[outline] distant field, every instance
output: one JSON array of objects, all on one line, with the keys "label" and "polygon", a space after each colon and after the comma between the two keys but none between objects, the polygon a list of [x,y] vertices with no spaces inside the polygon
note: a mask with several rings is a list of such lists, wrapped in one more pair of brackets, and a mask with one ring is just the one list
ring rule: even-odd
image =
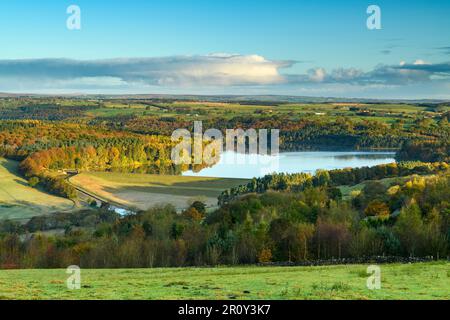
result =
[{"label": "distant field", "polygon": [[249,180],[241,179],[233,179],[192,177],[161,175],[139,174],[97,172],[95,173],[82,173],[70,179],[73,184],[102,198],[111,201],[130,207],[135,207],[142,210],[147,209],[156,205],[169,203],[174,205],[179,210],[187,207],[188,202],[194,199],[199,199],[205,201],[209,207],[213,207],[217,205],[217,198],[224,189],[245,183]]},{"label": "distant field", "polygon": [[[344,199],[350,199],[352,194],[353,193],[357,193],[363,190],[367,183],[372,181],[369,180],[353,186],[340,186],[338,187],[340,190]],[[399,177],[387,178],[379,180],[373,180],[380,183],[387,187],[388,187],[392,184],[398,184],[400,185],[411,179],[414,176],[407,176],[403,177]]]},{"label": "distant field", "polygon": [[0,219],[6,219],[25,220],[34,216],[46,214],[57,211],[68,210],[74,206],[73,202],[66,199],[50,195],[46,193],[28,186],[27,181],[18,175],[18,162],[0,158]]},{"label": "distant field", "polygon": [[66,284],[67,275],[65,269],[53,270],[8,270],[0,271],[0,299],[129,299],[133,300],[184,299],[354,299],[398,299],[402,300],[415,299],[450,299],[450,264],[446,262],[434,262],[436,263],[381,265],[381,290],[371,290],[367,289],[367,265],[332,266],[320,267],[250,267],[134,269],[96,270],[81,270],[81,290],[68,290]]},{"label": "distant field", "polygon": [[408,175],[410,176],[386,178],[379,180],[369,180],[353,186],[340,186],[338,187],[340,190],[344,199],[347,200],[352,198],[352,193],[358,193],[363,190],[367,183],[374,181],[382,184],[387,188],[393,185],[402,185],[415,177],[430,178],[434,177],[434,175],[424,175],[420,176],[416,175]]},{"label": "distant field", "polygon": [[[86,113],[90,117],[111,117],[132,115],[139,116],[157,116],[174,117],[182,115],[185,120],[204,120],[208,119],[212,116],[219,116],[228,119],[238,116],[247,116],[256,117],[266,116],[269,114],[286,116],[290,119],[299,119],[306,116],[316,118],[324,117],[330,119],[336,119],[337,117],[346,116],[358,121],[368,120],[372,120],[391,124],[399,119],[403,119],[406,125],[410,124],[412,116],[425,112],[430,112],[429,107],[411,104],[399,104],[379,103],[373,104],[365,103],[279,103],[275,102],[266,104],[240,103],[211,102],[195,101],[177,101],[157,104],[158,106],[147,105],[139,103],[127,103],[116,101],[118,102],[105,102],[100,108],[91,110]],[[377,113],[377,116],[357,115],[357,111],[349,109],[352,107],[357,107],[361,110],[365,110]],[[444,111],[450,110],[450,106],[442,107]]]}]

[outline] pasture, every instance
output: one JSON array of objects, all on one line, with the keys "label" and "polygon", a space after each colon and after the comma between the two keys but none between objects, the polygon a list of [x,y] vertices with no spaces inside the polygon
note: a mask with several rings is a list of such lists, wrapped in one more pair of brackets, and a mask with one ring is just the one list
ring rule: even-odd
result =
[{"label": "pasture", "polygon": [[4,219],[21,220],[26,220],[34,216],[47,214],[58,211],[69,210],[73,208],[74,203],[70,200],[54,196],[37,189],[29,187],[26,180],[19,176],[18,171],[18,162],[0,158],[0,220]]},{"label": "pasture", "polygon": [[223,190],[248,182],[248,180],[242,179],[231,179],[162,175],[141,174],[123,173],[97,172],[93,173],[82,173],[71,178],[70,182],[80,188],[98,196],[103,199],[129,207],[145,210],[156,205],[171,204],[179,210],[185,209],[190,201],[197,200],[204,201],[208,207],[215,207],[217,204],[217,198]]},{"label": "pasture", "polygon": [[[138,116],[153,116],[176,117],[182,115],[185,120],[193,121],[210,119],[212,115],[226,119],[240,116],[256,118],[271,115],[276,115],[286,117],[292,120],[301,119],[305,117],[318,119],[323,118],[335,120],[343,116],[349,117],[357,121],[372,120],[391,124],[402,118],[405,122],[405,125],[409,125],[414,117],[419,114],[437,115],[429,106],[401,103],[282,103],[272,102],[263,104],[240,102],[226,102],[186,101],[180,100],[178,101],[151,104],[114,101],[105,102],[98,108],[85,113],[90,117],[112,117],[133,115]],[[450,106],[442,106],[442,112],[450,111]],[[369,112],[365,114],[358,111]]]},{"label": "pasture", "polygon": [[185,268],[177,268],[93,270],[81,269],[81,288],[77,290],[67,290],[66,280],[69,276],[65,269],[47,270],[0,270],[0,299],[71,299],[80,300],[113,299],[147,300],[208,299],[242,300],[251,299],[287,300],[300,299],[356,299],[360,300],[377,299],[397,299],[401,300],[422,299],[450,299],[450,262],[434,262],[430,263],[381,265],[381,289],[370,291],[367,287],[367,265],[324,266],[320,267],[251,267]]}]

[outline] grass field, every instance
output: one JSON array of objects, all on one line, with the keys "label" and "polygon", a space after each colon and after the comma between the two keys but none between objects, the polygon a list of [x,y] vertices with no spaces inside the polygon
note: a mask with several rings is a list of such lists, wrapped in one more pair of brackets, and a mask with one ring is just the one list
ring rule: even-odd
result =
[{"label": "grass field", "polygon": [[[342,194],[343,198],[343,199],[347,200],[352,198],[352,194],[361,192],[364,188],[368,182],[373,182],[369,180],[353,186],[339,186],[339,188]],[[388,187],[392,184],[398,184],[400,185],[411,179],[414,176],[407,176],[403,177],[399,177],[387,178],[379,180],[373,180],[382,184],[386,187]]]},{"label": "grass field", "polygon": [[119,204],[144,210],[157,205],[171,203],[179,210],[186,208],[190,200],[199,199],[206,202],[208,207],[213,207],[217,205],[217,197],[224,190],[231,187],[245,183],[249,180],[242,179],[233,179],[194,177],[162,175],[138,174],[99,172],[95,173],[82,173],[70,179],[73,184],[102,198]]},{"label": "grass field", "polygon": [[450,299],[450,262],[434,262],[436,263],[381,265],[381,290],[369,290],[366,285],[368,276],[366,265],[313,267],[247,267],[225,268],[130,269],[104,270],[81,270],[81,290],[68,290],[66,284],[67,275],[65,270],[8,270],[0,271],[0,299],[131,299],[135,300],[164,299],[315,299]]},{"label": "grass field", "polygon": [[433,175],[408,175],[410,176],[387,178],[379,180],[369,180],[353,186],[348,186],[346,185],[338,187],[342,194],[344,200],[348,200],[352,198],[361,192],[369,182],[378,182],[382,184],[387,188],[393,185],[402,185],[408,181],[417,178],[423,178],[427,179],[435,177]]},{"label": "grass field", "polygon": [[74,206],[73,202],[66,199],[50,195],[46,193],[28,186],[27,181],[18,175],[18,162],[0,158],[0,219],[26,220],[34,216],[46,214],[57,211],[68,210]]},{"label": "grass field", "polygon": [[[359,121],[366,120],[373,120],[386,123],[392,123],[400,119],[405,120],[405,124],[409,125],[411,121],[410,117],[417,114],[425,112],[431,113],[428,107],[411,104],[399,104],[379,103],[375,104],[353,103],[284,103],[280,104],[276,102],[260,105],[256,104],[215,102],[193,101],[176,101],[164,103],[158,103],[158,107],[137,103],[125,103],[117,101],[118,102],[104,102],[101,108],[88,111],[86,114],[91,117],[110,117],[131,115],[142,116],[159,116],[174,117],[182,115],[185,120],[207,120],[213,115],[228,119],[238,116],[242,116],[259,117],[263,115],[272,114],[287,116],[291,119],[299,119],[306,116],[311,117],[316,117],[319,112],[321,117],[326,117],[330,119],[335,119],[338,117],[347,116]],[[378,116],[361,116],[349,109],[354,106],[360,109],[381,114]],[[442,107],[444,111],[450,110],[450,106]]]}]

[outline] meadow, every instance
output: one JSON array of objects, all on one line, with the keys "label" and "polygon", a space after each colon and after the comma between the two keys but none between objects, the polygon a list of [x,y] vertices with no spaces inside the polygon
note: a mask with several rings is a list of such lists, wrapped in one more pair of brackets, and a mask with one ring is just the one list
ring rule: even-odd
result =
[{"label": "meadow", "polygon": [[309,267],[254,267],[182,268],[81,270],[81,290],[67,290],[66,280],[69,276],[64,269],[42,270],[0,270],[0,299],[59,299],[66,300],[129,299],[133,300],[222,299],[228,300],[239,299],[258,299],[281,300],[304,299],[356,299],[360,300],[383,299],[409,300],[424,299],[450,299],[450,262],[434,262],[432,263],[404,264],[381,265],[381,290],[371,290],[367,289],[367,265],[352,265]]},{"label": "meadow", "polygon": [[123,173],[103,172],[86,172],[75,176],[70,179],[71,183],[80,188],[100,197],[100,198],[129,207],[145,210],[156,205],[170,204],[174,205],[177,210],[185,209],[192,201],[197,200],[204,201],[208,207],[213,207],[217,206],[217,197],[226,189],[249,182],[244,179],[235,179],[213,178],[179,176]]},{"label": "meadow", "polygon": [[58,211],[71,210],[75,204],[67,199],[51,195],[38,189],[29,187],[27,181],[19,175],[18,168],[18,162],[11,160],[0,158],[0,220],[6,219],[17,220],[25,220],[35,216],[47,214]]},{"label": "meadow", "polygon": [[[356,120],[372,120],[387,123],[392,123],[399,119],[403,119],[407,124],[411,122],[414,115],[421,113],[431,115],[435,114],[426,106],[408,104],[387,104],[341,103],[274,103],[260,104],[256,103],[252,104],[238,103],[187,101],[172,101],[174,102],[159,103],[152,105],[138,104],[119,102],[105,102],[97,109],[92,110],[87,113],[88,117],[105,117],[128,116],[132,115],[141,116],[155,116],[174,117],[182,115],[184,119],[195,120],[208,120],[212,115],[226,119],[230,119],[237,116],[242,116],[254,118],[270,115],[276,115],[286,117],[295,120],[306,116],[314,118],[320,118],[325,117],[329,119],[336,119],[343,116],[350,117]],[[442,109],[447,112],[450,108],[447,106]]]},{"label": "meadow", "polygon": [[379,182],[387,188],[392,185],[399,185],[415,177],[419,177],[416,175],[412,175],[410,176],[400,177],[388,178],[377,180],[369,180],[352,186],[344,185],[338,187],[342,194],[343,199],[347,200],[351,200],[354,196],[361,193],[368,183],[375,182]]}]

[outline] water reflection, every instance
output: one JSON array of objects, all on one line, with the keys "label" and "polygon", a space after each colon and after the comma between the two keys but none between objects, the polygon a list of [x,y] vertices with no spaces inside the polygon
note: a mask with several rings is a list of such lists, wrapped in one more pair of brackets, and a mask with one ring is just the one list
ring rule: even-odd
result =
[{"label": "water reflection", "polygon": [[326,170],[371,166],[395,162],[395,152],[387,152],[357,151],[350,152],[342,151],[327,151],[317,152],[284,152],[274,156],[263,156],[255,154],[238,154],[234,152],[224,152],[219,163],[213,167],[204,169],[199,172],[187,171],[182,174],[188,176],[216,177],[229,178],[247,178],[260,177],[274,172],[295,173],[301,172],[314,173],[319,169],[326,169]]}]

